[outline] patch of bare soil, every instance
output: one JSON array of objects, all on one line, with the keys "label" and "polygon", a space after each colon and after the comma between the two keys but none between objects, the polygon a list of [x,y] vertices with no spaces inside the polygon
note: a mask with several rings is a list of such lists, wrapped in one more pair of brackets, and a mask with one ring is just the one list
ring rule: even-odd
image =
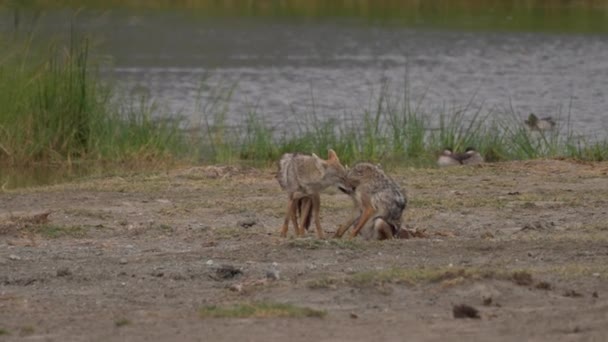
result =
[{"label": "patch of bare soil", "polygon": [[[413,237],[381,242],[356,240],[317,240],[311,230],[305,238],[278,238],[287,199],[274,179],[273,171],[216,166],[182,169],[160,174],[89,179],[66,184],[0,193],[0,340],[91,341],[267,341],[287,338],[291,341],[362,341],[395,340],[428,341],[463,340],[504,341],[558,341],[603,340],[608,334],[608,164],[544,160],[441,169],[390,169],[386,171],[405,188],[409,201],[404,221]],[[328,190],[322,197],[322,224],[329,236],[351,213],[352,201],[338,191]]]}]

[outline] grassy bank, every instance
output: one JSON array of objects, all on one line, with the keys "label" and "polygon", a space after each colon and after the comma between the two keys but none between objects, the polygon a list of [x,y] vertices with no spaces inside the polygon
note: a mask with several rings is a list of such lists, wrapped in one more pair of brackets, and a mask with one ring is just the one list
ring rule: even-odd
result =
[{"label": "grassy bank", "polygon": [[321,113],[317,116],[300,113],[291,114],[307,118],[297,126],[280,132],[263,123],[268,121],[263,112],[250,113],[243,128],[236,130],[226,124],[227,110],[231,101],[231,92],[219,90],[214,102],[202,105],[200,125],[183,131],[176,120],[159,120],[162,116],[149,100],[116,94],[112,86],[100,80],[95,64],[89,56],[89,40],[73,36],[68,42],[51,44],[43,49],[32,48],[28,40],[0,39],[0,162],[3,166],[62,165],[86,164],[94,166],[133,165],[141,167],[157,166],[177,161],[215,163],[247,163],[269,166],[285,152],[301,151],[325,156],[328,147],[335,149],[346,163],[362,160],[418,166],[433,166],[437,152],[446,147],[462,150],[473,145],[490,161],[555,157],[574,158],[584,160],[608,160],[608,141],[606,137],[592,140],[576,136],[569,126],[567,113],[560,120],[561,127],[549,132],[540,133],[528,130],[515,113],[496,113],[491,109],[469,106],[438,113],[429,113],[419,110],[417,104],[406,96],[393,99],[389,90],[383,87],[372,108],[338,119],[328,119],[336,113]]},{"label": "grassy bank", "polygon": [[106,10],[116,9],[141,10],[188,10],[200,17],[233,17],[301,19],[358,19],[365,22],[427,27],[475,30],[555,31],[566,32],[608,32],[608,6],[604,1],[590,0],[571,1],[567,0],[490,0],[486,1],[474,0],[435,0],[431,1],[409,0],[376,1],[372,0],[336,1],[312,0],[256,1],[225,1],[205,0],[183,1],[157,0],[129,0],[125,1],[115,0],[104,1],[96,0],[60,0],[56,1],[42,0],[0,2],[0,8],[23,9],[55,9],[68,7],[75,9],[84,8]]},{"label": "grassy bank", "polygon": [[608,141],[606,137],[590,138],[576,134],[569,124],[569,114],[558,115],[558,123],[554,130],[540,132],[530,130],[515,112],[499,113],[492,109],[467,105],[462,108],[430,113],[420,110],[415,102],[406,97],[398,99],[392,98],[385,87],[375,101],[375,107],[340,119],[326,119],[301,113],[294,114],[308,119],[284,133],[277,132],[261,123],[266,122],[264,114],[254,113],[249,115],[246,127],[236,132],[226,130],[221,121],[225,114],[213,114],[216,125],[203,131],[211,134],[201,134],[198,139],[206,152],[203,158],[215,162],[270,162],[278,160],[282,153],[295,151],[314,152],[324,157],[328,147],[335,149],[343,160],[349,163],[361,160],[415,166],[433,166],[438,153],[447,146],[462,152],[468,147],[475,147],[489,162],[543,158],[567,158],[591,161],[608,160]]},{"label": "grassy bank", "polygon": [[154,121],[152,109],[145,100],[130,99],[128,103],[118,105],[111,100],[116,97],[111,88],[100,81],[95,65],[89,56],[89,41],[85,38],[79,38],[74,35],[66,42],[58,41],[42,48],[32,46],[31,40],[0,36],[0,164],[18,166],[37,164],[71,164],[76,162],[117,163],[128,163],[164,160],[182,156],[186,149],[185,141],[176,124],[169,121]]}]

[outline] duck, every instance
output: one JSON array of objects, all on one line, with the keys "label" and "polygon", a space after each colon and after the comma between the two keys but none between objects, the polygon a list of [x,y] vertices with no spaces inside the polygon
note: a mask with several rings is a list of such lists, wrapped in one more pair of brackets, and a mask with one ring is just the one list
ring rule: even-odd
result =
[{"label": "duck", "polygon": [[548,117],[538,118],[534,113],[530,113],[527,120],[524,121],[531,131],[545,131],[552,130],[556,124],[552,117]]},{"label": "duck", "polygon": [[475,165],[480,164],[484,162],[484,160],[480,153],[472,147],[468,147],[464,153],[454,153],[451,148],[445,148],[439,156],[437,161],[438,167],[444,167],[462,165]]}]

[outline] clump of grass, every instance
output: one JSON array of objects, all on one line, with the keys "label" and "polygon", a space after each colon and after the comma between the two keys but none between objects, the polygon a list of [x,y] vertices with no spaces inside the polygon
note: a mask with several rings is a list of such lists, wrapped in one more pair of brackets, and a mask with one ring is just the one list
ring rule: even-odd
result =
[{"label": "clump of grass", "polygon": [[330,277],[323,277],[318,279],[312,280],[307,282],[307,287],[311,289],[332,289],[338,287],[336,286],[342,282],[339,279]]},{"label": "clump of grass", "polygon": [[123,319],[117,319],[114,323],[115,326],[117,327],[121,327],[126,326],[131,324],[131,321],[125,318],[121,318]]},{"label": "clump of grass", "polygon": [[29,325],[27,326],[22,326],[20,329],[20,334],[21,336],[25,336],[33,334],[35,331],[34,327]]},{"label": "clump of grass", "polygon": [[423,283],[440,283],[446,285],[451,285],[458,284],[466,280],[493,279],[512,281],[519,285],[530,285],[533,283],[531,273],[525,270],[513,271],[513,272],[488,269],[470,268],[465,269],[437,268],[414,268],[410,269],[396,268],[392,268],[387,270],[369,271],[357,273],[343,280],[348,284],[359,287],[363,287],[380,285],[388,283],[411,285]]},{"label": "clump of grass", "polygon": [[154,108],[143,99],[135,105],[120,107],[113,102],[113,91],[109,85],[101,83],[90,55],[90,39],[78,37],[73,31],[66,44],[58,40],[43,49],[33,46],[31,38],[21,39],[7,39],[0,35],[0,163],[7,165],[24,165],[58,163],[68,165],[84,161],[128,163],[168,160],[183,154],[187,145],[175,120],[157,120],[153,118]]},{"label": "clump of grass", "polygon": [[[591,140],[575,135],[569,126],[569,121],[552,131],[538,132],[529,130],[512,107],[501,113],[495,110],[473,105],[473,98],[462,108],[445,108],[437,112],[424,112],[406,96],[401,99],[392,97],[387,85],[383,86],[371,106],[342,120],[332,118],[326,119],[313,108],[312,114],[292,113],[297,117],[301,118],[296,128],[281,134],[263,123],[267,120],[263,113],[250,114],[245,129],[236,132],[225,128],[225,114],[209,114],[214,120],[205,119],[207,135],[200,139],[211,146],[211,153],[203,153],[203,158],[215,162],[244,161],[275,162],[282,153],[298,151],[324,156],[330,146],[339,154],[341,161],[348,163],[363,160],[375,162],[405,164],[415,166],[434,166],[437,153],[447,147],[462,152],[468,147],[475,147],[488,162],[542,158],[568,158],[597,161],[608,160],[608,137]],[[228,95],[213,97],[218,101],[232,101]],[[226,108],[218,103],[209,108]],[[438,123],[432,120],[438,117]]]},{"label": "clump of grass", "polygon": [[322,318],[326,316],[326,311],[313,309],[306,307],[302,307],[291,304],[267,302],[255,302],[253,303],[239,304],[229,307],[207,306],[201,309],[199,313],[202,318],[294,318],[311,317]]},{"label": "clump of grass", "polygon": [[34,234],[38,234],[47,238],[53,238],[68,237],[81,238],[86,236],[86,230],[81,226],[66,226],[51,224],[43,224],[41,225],[35,225],[27,227],[26,229]]},{"label": "clump of grass", "polygon": [[3,328],[0,328],[0,336],[6,335],[10,335],[10,332],[7,330]]},{"label": "clump of grass", "polygon": [[522,286],[527,286],[532,285],[533,281],[533,277],[532,277],[531,273],[530,273],[526,271],[516,271],[512,273],[512,279],[515,284]]},{"label": "clump of grass", "polygon": [[312,239],[293,239],[288,242],[288,246],[292,248],[298,248],[311,250],[325,248],[330,248],[347,249],[354,250],[362,248],[362,244],[360,241],[341,239],[332,239],[324,240],[316,239],[310,238]]}]

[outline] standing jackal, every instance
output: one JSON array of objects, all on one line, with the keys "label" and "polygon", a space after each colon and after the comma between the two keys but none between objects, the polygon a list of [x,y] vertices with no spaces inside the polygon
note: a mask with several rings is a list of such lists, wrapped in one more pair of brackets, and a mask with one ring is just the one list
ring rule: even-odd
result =
[{"label": "standing jackal", "polygon": [[[320,207],[320,192],[330,186],[339,186],[343,191],[348,193],[352,189],[346,181],[346,170],[340,162],[336,153],[331,148],[328,152],[328,160],[323,160],[314,154],[308,155],[297,153],[287,153],[282,156],[279,162],[279,169],[277,175],[277,179],[282,189],[288,193],[288,203],[284,222],[280,232],[281,237],[286,237],[290,218],[295,228],[296,235],[304,236],[304,229],[309,227],[312,216],[314,216],[317,234],[317,238],[325,238],[320,225],[319,213]],[[302,220],[302,224],[298,226],[298,213]]]},{"label": "standing jackal", "polygon": [[349,193],[355,204],[357,213],[338,229],[334,236],[339,238],[354,224],[354,228],[351,238],[361,233],[364,238],[380,240],[394,238],[401,228],[402,214],[406,206],[407,200],[397,183],[382,171],[378,166],[368,163],[358,163],[348,171],[347,180],[354,190],[345,188],[344,192]]}]

